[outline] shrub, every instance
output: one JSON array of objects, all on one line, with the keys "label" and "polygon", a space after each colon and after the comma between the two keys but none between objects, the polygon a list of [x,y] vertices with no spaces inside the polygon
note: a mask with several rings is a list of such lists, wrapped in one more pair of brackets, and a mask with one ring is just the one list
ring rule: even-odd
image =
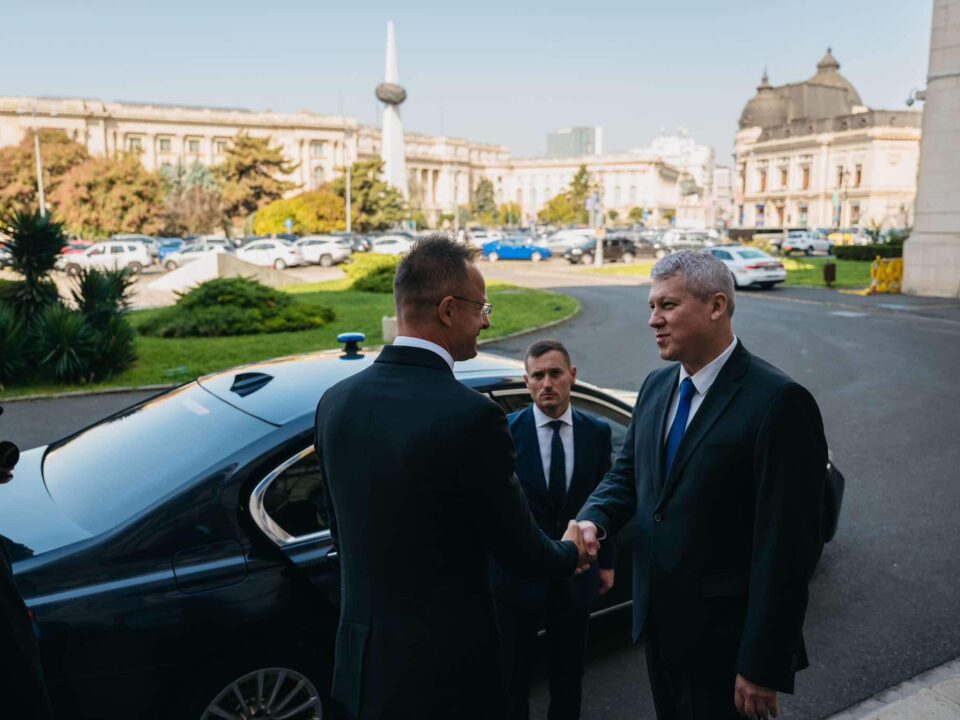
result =
[{"label": "shrub", "polygon": [[20,320],[9,306],[0,305],[0,387],[15,381],[25,370],[28,366],[27,347],[27,333],[23,321]]},{"label": "shrub", "polygon": [[848,260],[871,261],[877,257],[886,258],[893,258],[902,257],[903,253],[903,248],[902,244],[884,244],[882,245],[840,245],[834,246],[833,251],[834,256],[838,259]]},{"label": "shrub", "polygon": [[268,287],[254,280],[240,277],[236,278],[221,278],[208,281],[185,293],[180,293],[176,306],[185,309],[207,308],[217,306],[225,306],[238,308],[257,309],[283,308],[293,303],[293,299],[290,295]]},{"label": "shrub", "polygon": [[393,280],[400,261],[400,257],[374,254],[353,254],[349,261],[341,266],[343,270],[352,281],[352,288],[361,291],[381,293],[393,293]]},{"label": "shrub", "polygon": [[132,289],[136,279],[128,269],[106,270],[95,268],[82,268],[75,280],[75,286],[70,293],[78,309],[95,328],[103,328],[115,317],[121,315],[130,309]]},{"label": "shrub", "polygon": [[94,328],[94,337],[95,355],[92,371],[93,379],[98,380],[108,379],[124,371],[133,365],[137,358],[136,349],[136,334],[127,319],[120,315],[113,315],[102,328]]},{"label": "shrub", "polygon": [[378,293],[393,293],[393,288],[394,280],[396,273],[396,266],[381,266],[376,268],[354,281],[352,288],[359,291]]},{"label": "shrub", "polygon": [[3,222],[10,237],[7,246],[11,256],[13,270],[24,278],[5,291],[6,298],[20,318],[28,320],[36,316],[47,306],[57,301],[59,297],[56,287],[48,276],[53,269],[61,250],[66,243],[62,225],[50,216],[42,216],[37,212],[16,212]]},{"label": "shrub", "polygon": [[90,381],[94,374],[94,364],[97,356],[95,334],[83,314],[77,311],[71,311],[58,303],[45,308],[34,321],[32,329],[32,352],[36,359],[41,370],[58,382],[70,383]]}]

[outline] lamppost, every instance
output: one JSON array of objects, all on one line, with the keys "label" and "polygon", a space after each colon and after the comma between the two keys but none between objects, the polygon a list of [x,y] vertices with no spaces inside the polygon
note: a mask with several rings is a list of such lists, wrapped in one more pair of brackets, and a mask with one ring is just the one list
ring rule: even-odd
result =
[{"label": "lamppost", "polygon": [[[39,207],[40,216],[45,218],[45,197],[43,181],[42,163],[39,136],[36,115],[36,106],[34,105],[31,110],[33,123],[35,156],[36,166]],[[26,110],[17,110],[18,114],[25,114]]]},{"label": "lamppost", "polygon": [[351,205],[352,177],[351,173],[353,152],[352,151],[352,142],[354,135],[353,131],[346,127],[344,132],[345,144],[345,167],[346,175],[345,194],[346,216],[345,228],[347,233],[352,233],[352,214]]}]

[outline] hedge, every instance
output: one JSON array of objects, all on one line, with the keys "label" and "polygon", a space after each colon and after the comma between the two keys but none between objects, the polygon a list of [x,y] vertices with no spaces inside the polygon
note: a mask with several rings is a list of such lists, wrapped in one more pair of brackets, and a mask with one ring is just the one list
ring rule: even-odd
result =
[{"label": "hedge", "polygon": [[835,245],[832,252],[837,259],[849,260],[872,261],[877,257],[886,258],[895,258],[902,257],[903,253],[903,246],[895,244],[884,244],[880,245]]}]

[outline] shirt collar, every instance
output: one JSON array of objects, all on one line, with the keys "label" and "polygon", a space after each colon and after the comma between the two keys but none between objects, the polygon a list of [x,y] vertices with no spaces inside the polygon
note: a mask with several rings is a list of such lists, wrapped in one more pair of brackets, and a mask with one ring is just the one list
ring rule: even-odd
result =
[{"label": "shirt collar", "polygon": [[420,338],[408,336],[397,336],[392,344],[398,346],[414,347],[431,351],[440,356],[448,365],[452,371],[454,367],[454,359],[450,353],[443,347],[430,341]]},{"label": "shirt collar", "polygon": [[[534,404],[533,410],[536,427],[542,427],[553,421],[554,419],[544,413],[539,407]],[[572,405],[568,405],[566,411],[557,419],[572,427],[573,423],[572,416]]]},{"label": "shirt collar", "polygon": [[681,363],[678,384],[688,377],[690,377],[697,391],[701,396],[705,395],[715,381],[721,369],[736,347],[738,340],[735,335],[730,345],[716,358],[691,376]]}]

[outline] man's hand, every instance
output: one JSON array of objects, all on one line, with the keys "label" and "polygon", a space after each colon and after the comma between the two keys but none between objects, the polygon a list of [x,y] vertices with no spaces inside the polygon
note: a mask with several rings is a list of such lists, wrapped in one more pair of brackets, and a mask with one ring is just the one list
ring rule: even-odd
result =
[{"label": "man's hand", "polygon": [[580,574],[589,568],[592,563],[596,561],[596,552],[591,553],[585,541],[582,533],[580,527],[575,520],[569,520],[567,528],[561,540],[571,541],[577,546],[579,557],[576,574]]},{"label": "man's hand", "polygon": [[737,674],[735,684],[735,704],[738,712],[751,720],[765,720],[770,717],[777,718],[779,710],[777,691],[754,684]]},{"label": "man's hand", "polygon": [[592,521],[580,521],[578,524],[583,535],[583,538],[588,550],[595,555],[599,552],[600,544],[597,538],[597,527]]},{"label": "man's hand", "polygon": [[613,588],[615,576],[615,569],[605,569],[601,568],[599,571],[600,580],[599,595],[603,595]]}]

